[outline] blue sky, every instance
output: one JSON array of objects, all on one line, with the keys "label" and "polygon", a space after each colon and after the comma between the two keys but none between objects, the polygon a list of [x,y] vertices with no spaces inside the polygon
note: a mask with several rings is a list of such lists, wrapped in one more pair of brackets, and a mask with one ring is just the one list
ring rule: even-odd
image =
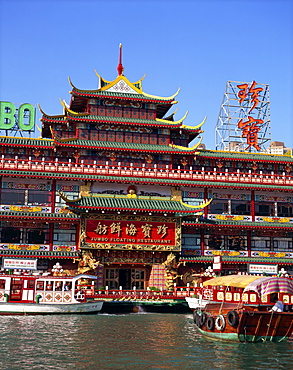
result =
[{"label": "blue sky", "polygon": [[39,104],[48,115],[63,114],[59,98],[70,101],[70,86],[66,77],[70,76],[75,86],[81,89],[96,89],[98,81],[94,69],[106,80],[114,80],[117,74],[119,43],[123,43],[123,56],[124,74],[133,83],[146,74],[142,88],[146,93],[162,96],[169,96],[181,88],[178,98],[176,120],[189,111],[184,123],[191,126],[197,125],[207,116],[204,128],[203,141],[209,149],[215,149],[215,129],[227,80],[270,84],[271,140],[283,141],[288,148],[293,146],[293,0],[253,0],[225,1],[143,0],[139,1],[89,0],[52,0],[32,1],[0,0],[0,100],[13,102],[17,105],[24,103]]}]

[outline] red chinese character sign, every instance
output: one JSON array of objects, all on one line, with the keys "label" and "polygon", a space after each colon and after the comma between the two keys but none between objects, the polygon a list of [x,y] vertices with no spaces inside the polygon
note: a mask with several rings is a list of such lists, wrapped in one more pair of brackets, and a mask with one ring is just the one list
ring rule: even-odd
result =
[{"label": "red chinese character sign", "polygon": [[270,139],[270,113],[269,90],[268,85],[258,84],[255,80],[251,83],[241,83],[232,81],[228,81],[223,101],[216,128],[217,137],[216,149],[221,150],[244,151],[265,151],[266,147]]},{"label": "red chinese character sign", "polygon": [[176,232],[177,228],[176,222],[139,221],[133,220],[110,220],[95,219],[91,220],[86,220],[86,237],[85,242],[89,244],[115,244],[119,249],[119,245],[127,245],[146,247],[156,246],[156,249],[161,250],[170,250],[176,248],[177,244]]}]

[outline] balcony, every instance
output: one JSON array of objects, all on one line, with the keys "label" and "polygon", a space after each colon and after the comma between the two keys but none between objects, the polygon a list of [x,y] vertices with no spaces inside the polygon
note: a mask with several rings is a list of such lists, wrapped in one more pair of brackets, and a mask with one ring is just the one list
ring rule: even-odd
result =
[{"label": "balcony", "polygon": [[264,175],[261,170],[257,173],[250,170],[246,173],[242,172],[238,169],[236,172],[220,171],[215,168],[213,171],[206,171],[204,167],[200,170],[195,170],[191,167],[187,168],[183,166],[179,166],[175,169],[167,165],[159,168],[156,164],[137,166],[131,163],[129,166],[122,165],[119,161],[117,165],[109,162],[103,165],[98,165],[96,160],[85,164],[83,160],[74,164],[69,158],[68,162],[60,162],[57,157],[54,161],[46,161],[45,158],[39,159],[32,159],[30,156],[27,160],[20,159],[16,156],[13,158],[6,158],[3,154],[0,163],[0,170],[21,171],[49,173],[88,175],[96,176],[101,175],[123,177],[150,178],[157,179],[180,180],[225,183],[262,185],[289,186],[293,186],[293,177],[283,172],[281,176],[273,171]]}]

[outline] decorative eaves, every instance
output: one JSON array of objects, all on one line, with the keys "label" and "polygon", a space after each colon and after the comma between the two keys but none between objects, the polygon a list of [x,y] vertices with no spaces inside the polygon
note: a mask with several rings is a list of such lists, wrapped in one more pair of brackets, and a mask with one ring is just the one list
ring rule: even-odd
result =
[{"label": "decorative eaves", "polygon": [[147,197],[147,199],[139,198],[132,198],[125,196],[117,196],[113,197],[104,195],[106,196],[99,196],[83,197],[76,200],[75,202],[71,200],[67,203],[68,209],[79,211],[79,212],[104,210],[105,211],[134,211],[140,213],[151,212],[162,213],[202,214],[204,205],[198,206],[196,207],[185,204],[181,201],[169,200],[165,200],[157,198],[153,198]]},{"label": "decorative eaves", "polygon": [[39,251],[33,250],[35,251],[17,250],[1,250],[0,252],[0,256],[3,257],[7,257],[5,256],[18,258],[25,257],[46,258],[71,258],[75,259],[80,257],[80,253],[78,252],[67,252],[47,251]]}]

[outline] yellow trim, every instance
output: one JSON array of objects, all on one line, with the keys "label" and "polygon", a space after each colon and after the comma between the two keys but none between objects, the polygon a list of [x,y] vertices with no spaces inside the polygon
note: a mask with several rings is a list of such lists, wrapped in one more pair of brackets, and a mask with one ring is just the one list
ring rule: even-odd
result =
[{"label": "yellow trim", "polygon": [[173,125],[176,125],[182,122],[186,117],[188,113],[188,110],[183,117],[179,120],[175,121],[171,121],[163,119],[156,118],[156,121],[159,122],[165,123]]},{"label": "yellow trim", "polygon": [[70,138],[62,139],[57,137],[54,132],[51,126],[49,126],[52,136],[53,137],[55,141],[62,142],[66,142],[78,140],[78,138]]},{"label": "yellow trim", "polygon": [[[179,93],[180,89],[181,88],[178,89],[176,93],[169,97],[162,97],[148,94],[142,91],[142,81],[145,77],[145,75],[139,80],[135,83],[131,83],[124,75],[117,76],[117,78],[116,79],[112,81],[108,81],[104,79],[98,74],[96,70],[95,71],[95,72],[98,78],[100,78],[100,82],[102,81],[106,83],[107,83],[107,85],[99,88],[100,89],[94,90],[81,90],[76,87],[72,82],[69,76],[68,80],[71,86],[76,90],[80,92],[88,92],[88,91],[97,93],[101,91],[106,91],[112,87],[121,80],[122,80],[135,91],[139,94],[140,94],[147,97],[152,98],[163,100],[170,100],[174,98]],[[141,88],[138,88],[133,84],[139,84]],[[172,104],[177,103],[177,100],[176,102],[172,102]]]},{"label": "yellow trim", "polygon": [[[171,144],[169,144],[170,147],[179,149],[187,151],[194,151],[201,143],[203,139],[204,138],[200,138],[199,142],[194,145],[195,146],[188,148],[190,147],[185,147],[177,145]],[[196,153],[197,154],[200,152]]]},{"label": "yellow trim", "polygon": [[76,112],[70,109],[63,103],[61,103],[63,106],[66,112],[68,112],[73,115],[76,116],[87,116],[90,115],[86,112]]},{"label": "yellow trim", "polygon": [[196,206],[195,206],[188,204],[184,203],[181,199],[179,202],[186,207],[191,208],[197,209],[199,208],[201,209],[206,207],[212,202],[213,198],[211,198],[211,199],[204,203],[200,205]]},{"label": "yellow trim", "polygon": [[66,197],[64,193],[59,190],[58,192],[61,198],[66,202],[72,203],[78,201],[82,199],[82,196],[79,197],[79,198],[71,200]]},{"label": "yellow trim", "polygon": [[30,140],[47,141],[52,141],[53,143],[53,140],[48,138],[31,138],[19,137],[13,136],[15,137],[7,136],[0,136],[0,138],[6,138],[17,139],[28,140],[32,141]]},{"label": "yellow trim", "polygon": [[54,118],[64,118],[67,117],[63,114],[64,115],[55,115],[51,116],[45,113],[41,108],[40,104],[37,104],[39,110],[44,116]]},{"label": "yellow trim", "polygon": [[193,126],[182,125],[181,127],[183,128],[187,128],[194,129],[194,130],[200,128],[205,122],[207,118],[206,116],[201,123],[197,126],[193,127]]}]

